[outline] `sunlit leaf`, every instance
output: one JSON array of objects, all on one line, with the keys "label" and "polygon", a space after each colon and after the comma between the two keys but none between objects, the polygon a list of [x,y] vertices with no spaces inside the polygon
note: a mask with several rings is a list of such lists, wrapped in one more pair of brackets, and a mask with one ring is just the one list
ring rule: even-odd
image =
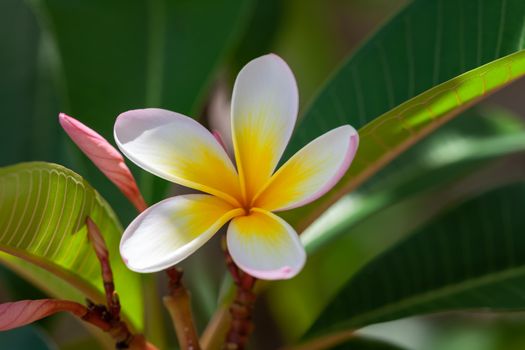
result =
[{"label": "sunlit leaf", "polygon": [[[86,296],[97,302],[104,303],[103,287],[98,260],[88,239],[85,221],[88,216],[96,223],[102,233],[111,252],[110,258],[115,277],[115,283],[121,299],[124,313],[136,327],[142,327],[142,297],[139,276],[126,269],[117,252],[121,230],[120,225],[113,212],[102,197],[83,179],[75,173],[59,165],[39,162],[30,162],[8,167],[0,168],[0,251],[14,256],[48,271],[65,281]],[[38,269],[29,269],[22,275],[41,279],[40,283],[52,283],[54,280],[45,280],[46,276],[39,274]],[[48,288],[60,298],[73,296],[72,292],[68,289]],[[1,254],[0,259],[8,266],[17,265],[16,269],[24,271],[24,265],[20,265]]]},{"label": "sunlit leaf", "polygon": [[523,37],[525,10],[525,2],[518,0],[501,1],[491,0],[478,2],[449,0],[431,1],[417,0],[412,2],[360,48],[333,76],[307,110],[294,135],[287,153],[289,156],[320,134],[340,125],[348,123],[359,129],[361,135],[360,148],[353,165],[338,186],[319,201],[289,214],[289,218],[301,231],[325,209],[347,192],[360,184],[414,143],[472,104],[524,74],[525,68],[525,55],[519,52],[525,44]]},{"label": "sunlit leaf", "polygon": [[[370,122],[359,130],[360,144],[358,152],[352,164],[350,171],[346,173],[337,185],[319,202],[314,205],[316,209],[310,213],[310,217],[301,220],[301,228],[316,218],[331,204],[369,178],[414,143],[457,115],[492,92],[509,84],[516,79],[525,75],[525,51],[521,51],[498,60],[476,69],[435,87],[384,114]],[[310,207],[301,208],[302,215],[309,211]]]}]

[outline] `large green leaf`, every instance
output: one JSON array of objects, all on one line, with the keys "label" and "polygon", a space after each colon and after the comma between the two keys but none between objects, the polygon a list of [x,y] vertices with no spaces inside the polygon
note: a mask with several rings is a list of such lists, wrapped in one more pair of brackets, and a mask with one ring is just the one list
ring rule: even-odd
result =
[{"label": "large green leaf", "polygon": [[522,209],[525,205],[525,185],[520,183],[495,190],[460,205],[437,218],[406,240],[379,257],[356,275],[340,292],[314,325],[311,332],[325,331],[347,327],[352,328],[411,315],[450,310],[475,309],[506,310],[524,310],[525,298],[523,291],[525,286],[525,224]]},{"label": "large green leaf", "polygon": [[[523,75],[525,67],[523,53],[516,53],[525,45],[523,33],[525,29],[525,2],[518,0],[496,0],[474,1],[441,0],[437,1],[415,0],[389,22],[352,56],[330,80],[307,110],[292,139],[287,155],[288,157],[318,135],[342,124],[348,123],[360,129],[361,143],[356,159],[350,170],[335,189],[315,203],[286,215],[301,231],[333,202],[363,181],[412,144],[460,112],[492,91],[508,84],[512,79]],[[415,100],[404,102],[417,96]]]},{"label": "large green leaf", "polygon": [[[384,169],[332,207],[302,234],[302,239],[310,253],[316,251],[325,244],[335,243],[339,236],[347,234],[352,227],[369,216],[408,198],[440,186],[448,186],[457,179],[471,174],[493,163],[499,158],[525,150],[525,124],[522,118],[500,108],[483,106],[471,109],[443,127],[387,165]],[[498,179],[491,179],[495,183],[499,183]]]},{"label": "large green leaf", "polygon": [[[525,152],[525,127],[522,121],[503,111],[490,108],[472,110],[439,130],[416,147],[403,154],[372,179],[373,186],[363,186],[339,202],[303,233],[302,238],[309,255],[308,261],[302,273],[292,280],[272,285],[269,291],[272,311],[291,340],[303,333],[317,317],[342,286],[358,271],[379,254],[409,235],[413,230],[434,217],[451,203],[474,196],[481,191],[513,181],[522,174],[518,171],[508,171],[501,176],[493,176],[502,172],[507,163],[497,159],[508,157],[517,152]],[[388,226],[388,233],[383,232]]]},{"label": "large green leaf", "polygon": [[[251,0],[237,0],[215,1],[211,0],[179,1],[158,0],[154,1],[100,0],[31,0],[45,30],[50,32],[56,45],[61,62],[63,106],[64,110],[101,133],[105,137],[111,140],[114,121],[117,115],[127,110],[148,107],[158,107],[172,110],[196,117],[200,111],[214,72],[236,40],[247,16]],[[166,183],[144,175],[140,183],[147,201],[158,200],[165,195]],[[108,185],[96,175],[90,173],[90,178],[97,179],[96,184]],[[105,193],[112,193],[104,187],[98,189]],[[72,167],[82,173],[86,171]]]},{"label": "large green leaf", "polygon": [[[120,295],[124,313],[133,323],[135,327],[142,328],[142,298],[139,276],[126,269],[117,252],[121,231],[120,225],[112,210],[101,196],[83,179],[77,174],[59,165],[40,162],[31,162],[0,168],[0,252],[0,261],[31,280],[35,280],[47,291],[60,298],[73,298],[80,302],[83,295],[101,304],[105,301],[99,263],[91,244],[88,239],[85,221],[88,216],[98,225],[110,252],[110,259],[114,274],[116,287]],[[58,285],[55,278],[49,278],[52,274],[64,281]],[[42,274],[42,269],[48,272]]]}]

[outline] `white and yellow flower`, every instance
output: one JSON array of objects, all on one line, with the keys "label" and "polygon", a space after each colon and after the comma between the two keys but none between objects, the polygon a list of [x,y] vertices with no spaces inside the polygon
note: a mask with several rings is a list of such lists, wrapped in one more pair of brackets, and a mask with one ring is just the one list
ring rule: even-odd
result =
[{"label": "white and yellow flower", "polygon": [[318,198],[334,186],[348,168],[358,147],[358,134],[351,126],[345,125],[332,130],[312,141],[298,152],[276,171],[276,167],[292,134],[298,110],[298,92],[294,76],[285,62],[276,55],[266,55],[250,61],[240,72],[235,83],[232,100],[231,124],[236,166],[234,165],[216,138],[195,120],[177,113],[159,109],[132,110],[121,114],[116,121],[114,133],[118,146],[127,157],[144,169],[167,180],[200,191],[204,193],[177,196],[157,203],[138,216],[125,231],[120,244],[121,255],[129,268],[138,272],[153,272],[165,269],[183,260],[209,240],[222,226],[229,222],[227,233],[227,245],[233,260],[240,268],[257,278],[268,279],[284,279],[294,277],[305,263],[306,255],[297,234],[291,226],[272,212],[287,210],[304,205]]}]

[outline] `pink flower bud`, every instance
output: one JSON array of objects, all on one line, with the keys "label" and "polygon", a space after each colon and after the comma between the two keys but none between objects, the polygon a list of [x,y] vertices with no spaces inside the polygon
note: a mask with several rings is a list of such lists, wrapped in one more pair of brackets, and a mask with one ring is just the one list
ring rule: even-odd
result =
[{"label": "pink flower bud", "polygon": [[75,119],[63,113],[59,113],[59,121],[62,127],[72,140],[83,152],[120,190],[140,212],[146,209],[147,206],[139,190],[135,180],[129,169],[126,165],[122,156],[109,142],[96,132]]}]

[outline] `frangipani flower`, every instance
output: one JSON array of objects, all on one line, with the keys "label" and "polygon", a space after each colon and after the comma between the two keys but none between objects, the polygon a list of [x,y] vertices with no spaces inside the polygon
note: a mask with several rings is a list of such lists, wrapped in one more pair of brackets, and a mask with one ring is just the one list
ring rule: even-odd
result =
[{"label": "frangipani flower", "polygon": [[117,144],[125,155],[142,168],[162,178],[202,192],[198,194],[182,195],[164,200],[149,208],[136,218],[124,232],[120,246],[121,255],[129,268],[138,272],[153,272],[165,269],[183,260],[204,244],[224,225],[229,222],[227,233],[227,246],[234,262],[242,269],[254,277],[265,279],[284,279],[294,277],[305,263],[306,255],[295,230],[274,212],[286,210],[304,205],[318,198],[335,185],[350,165],[358,146],[358,134],[351,126],[345,125],[332,130],[312,141],[298,152],[276,171],[276,167],[292,134],[298,110],[298,90],[293,74],[285,62],[275,55],[266,55],[253,60],[241,70],[235,82],[232,99],[231,124],[236,166],[234,165],[221,145],[212,134],[195,120],[177,113],[159,109],[132,110],[121,114],[116,121],[114,132]]}]

